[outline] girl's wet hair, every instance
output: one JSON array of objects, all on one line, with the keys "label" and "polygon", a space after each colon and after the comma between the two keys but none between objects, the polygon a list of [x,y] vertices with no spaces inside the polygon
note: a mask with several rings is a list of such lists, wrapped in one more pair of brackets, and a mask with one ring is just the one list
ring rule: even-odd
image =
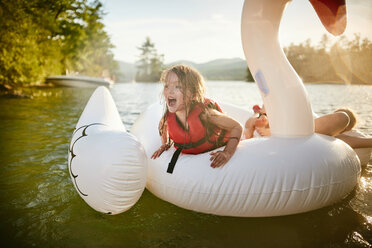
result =
[{"label": "girl's wet hair", "polygon": [[[182,87],[185,103],[189,103],[192,101],[199,103],[204,103],[204,97],[205,89],[204,80],[201,74],[195,69],[189,66],[185,65],[175,65],[163,71],[161,75],[160,82],[166,83],[169,74],[172,72],[176,74]],[[192,98],[188,100],[186,97]]]}]

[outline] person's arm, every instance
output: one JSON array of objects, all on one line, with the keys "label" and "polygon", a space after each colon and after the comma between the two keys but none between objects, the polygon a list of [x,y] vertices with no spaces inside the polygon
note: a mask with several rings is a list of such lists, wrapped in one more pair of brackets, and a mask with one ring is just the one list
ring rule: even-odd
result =
[{"label": "person's arm", "polygon": [[244,135],[246,139],[248,139],[253,138],[255,127],[255,122],[257,118],[258,117],[253,116],[251,117],[246,121],[245,126]]},{"label": "person's arm", "polygon": [[225,115],[213,110],[208,117],[208,121],[213,124],[222,129],[229,131],[230,133],[229,139],[223,151],[210,152],[211,157],[210,159],[212,162],[210,167],[216,168],[225,165],[228,161],[234,154],[238,144],[239,144],[243,129],[239,122],[229,116]]},{"label": "person's arm", "polygon": [[168,129],[167,124],[168,123],[164,122],[164,118],[162,118],[159,123],[159,129],[160,131],[160,127],[164,126],[163,127],[161,135],[161,142],[162,144],[159,149],[155,151],[151,157],[153,159],[155,159],[161,155],[164,151],[168,150],[170,146],[169,145],[167,142],[168,140]]}]

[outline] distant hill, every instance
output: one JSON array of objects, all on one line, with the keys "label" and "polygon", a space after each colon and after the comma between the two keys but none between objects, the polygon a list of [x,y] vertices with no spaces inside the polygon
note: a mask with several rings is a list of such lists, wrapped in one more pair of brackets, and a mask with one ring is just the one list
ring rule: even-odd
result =
[{"label": "distant hill", "polygon": [[203,64],[199,64],[195,67],[202,73],[205,78],[211,80],[246,80],[247,74],[247,64],[245,60],[238,58],[234,58],[230,59],[219,59],[208,62]]},{"label": "distant hill", "polygon": [[193,67],[197,69],[198,69],[197,66],[198,68],[198,64],[194,62],[186,60],[179,60],[165,65],[167,66],[165,67],[169,67],[173,65],[182,64],[188,65]]},{"label": "distant hill", "polygon": [[[237,58],[232,58],[230,59],[218,59],[214,60],[204,63],[197,63],[190,61],[185,60],[181,60],[166,64],[166,68],[167,67],[178,64],[185,64],[191,66],[195,68],[203,75],[205,79],[210,80],[246,80],[247,72],[247,65],[244,59]],[[135,77],[136,71],[136,66],[133,64],[121,61],[119,61],[119,70],[118,81],[131,81]]]}]

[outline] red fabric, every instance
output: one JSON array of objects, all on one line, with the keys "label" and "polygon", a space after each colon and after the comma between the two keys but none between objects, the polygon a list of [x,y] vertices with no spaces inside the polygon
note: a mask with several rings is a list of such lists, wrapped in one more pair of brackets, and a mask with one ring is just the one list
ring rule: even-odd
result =
[{"label": "red fabric", "polygon": [[[187,122],[189,129],[187,132],[178,122],[175,113],[168,113],[167,120],[168,130],[169,136],[175,143],[186,144],[193,143],[197,142],[206,137],[206,129],[201,120],[200,121],[200,116],[204,111],[203,107],[197,103],[187,117]],[[214,133],[210,136],[208,140],[196,147],[182,150],[182,153],[198,154],[215,149],[215,142],[218,140],[220,132],[223,131],[219,128],[215,128]],[[208,104],[213,103],[215,107],[218,111],[222,112],[221,108],[214,102],[209,99],[205,99],[205,106],[208,106]],[[227,142],[228,138],[228,134],[226,134],[222,142]]]}]

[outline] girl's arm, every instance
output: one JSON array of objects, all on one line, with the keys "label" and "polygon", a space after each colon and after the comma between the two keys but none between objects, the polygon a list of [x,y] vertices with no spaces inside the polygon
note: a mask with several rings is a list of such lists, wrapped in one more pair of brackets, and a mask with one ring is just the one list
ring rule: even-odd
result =
[{"label": "girl's arm", "polygon": [[223,151],[218,151],[210,153],[211,157],[210,159],[212,162],[210,167],[216,168],[225,165],[235,152],[236,149],[242,135],[243,129],[239,122],[232,118],[226,115],[219,113],[218,111],[212,110],[211,114],[207,116],[209,122],[213,124],[222,129],[229,131],[230,133],[229,141],[227,143]]},{"label": "girl's arm", "polygon": [[[169,149],[170,146],[169,145],[167,142],[168,140],[168,131],[167,124],[168,123],[164,122],[164,118],[162,118],[159,123],[159,130],[163,129],[162,130],[161,137],[161,142],[162,144],[159,149],[155,151],[151,157],[153,159],[155,159],[161,155],[164,151]],[[162,127],[164,128],[161,128]]]}]

